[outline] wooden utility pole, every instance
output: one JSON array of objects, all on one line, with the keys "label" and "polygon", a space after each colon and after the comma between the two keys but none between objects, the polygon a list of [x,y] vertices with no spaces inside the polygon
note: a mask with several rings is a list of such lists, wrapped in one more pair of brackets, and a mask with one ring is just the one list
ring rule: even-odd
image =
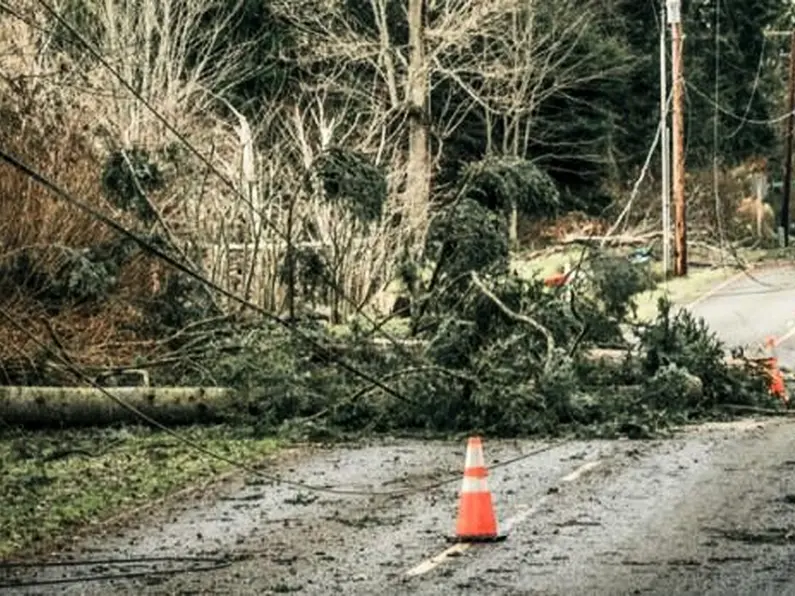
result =
[{"label": "wooden utility pole", "polygon": [[671,263],[670,255],[671,241],[670,212],[670,148],[668,124],[668,94],[667,79],[666,30],[664,24],[666,20],[666,14],[665,1],[663,0],[660,24],[660,97],[661,161],[662,186],[661,191],[662,197],[663,266],[663,275],[666,285]]},{"label": "wooden utility pole", "polygon": [[782,236],[778,237],[784,246],[788,246],[789,230],[789,211],[791,195],[792,177],[793,130],[795,122],[795,30],[788,31],[774,30],[764,30],[765,37],[790,36],[788,111],[786,141],[784,164],[785,168],[780,216],[780,228]]},{"label": "wooden utility pole", "polygon": [[685,185],[684,134],[683,112],[684,90],[682,48],[683,42],[680,0],[668,0],[668,21],[671,26],[672,34],[672,60],[673,100],[672,113],[673,171],[673,196],[675,207],[675,255],[674,272],[676,276],[687,276],[687,240],[686,217]]},{"label": "wooden utility pole", "polygon": [[792,179],[793,130],[793,125],[795,122],[795,30],[790,35],[791,39],[790,50],[789,73],[789,90],[788,107],[789,113],[787,121],[787,134],[785,164],[785,170],[782,205],[781,206],[781,225],[783,229],[783,236],[784,246],[788,247],[789,229],[789,213]]}]

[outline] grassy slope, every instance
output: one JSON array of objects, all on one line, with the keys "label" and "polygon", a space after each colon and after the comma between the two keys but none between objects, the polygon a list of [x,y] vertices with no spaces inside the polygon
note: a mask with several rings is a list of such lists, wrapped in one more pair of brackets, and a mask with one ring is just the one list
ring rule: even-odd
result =
[{"label": "grassy slope", "polygon": [[[0,436],[0,526],[0,558],[4,558],[65,535],[76,528],[105,519],[191,485],[207,481],[228,470],[232,466],[197,453],[164,433],[141,429],[126,428],[122,430],[89,430],[42,433],[6,433]],[[274,439],[254,439],[225,427],[183,429],[179,432],[224,455],[251,463],[273,453],[279,445]]]}]

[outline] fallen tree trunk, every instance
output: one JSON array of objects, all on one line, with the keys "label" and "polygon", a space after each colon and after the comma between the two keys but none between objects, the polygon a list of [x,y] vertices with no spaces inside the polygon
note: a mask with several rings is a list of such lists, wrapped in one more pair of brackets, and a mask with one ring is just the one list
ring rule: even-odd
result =
[{"label": "fallen tree trunk", "polygon": [[724,409],[748,413],[752,413],[774,416],[795,416],[795,411],[789,410],[781,410],[751,406],[739,404],[722,404],[720,407]]},{"label": "fallen tree trunk", "polygon": [[[101,426],[123,423],[148,424],[139,415],[113,400],[97,388],[89,387],[48,387],[0,386],[0,420],[11,426],[19,426],[32,429]],[[233,390],[223,388],[181,387],[120,387],[106,389],[112,395],[160,423],[171,426],[183,424],[205,424],[223,421],[236,399]]]},{"label": "fallen tree trunk", "polygon": [[650,241],[663,235],[661,231],[653,231],[635,235],[605,236],[592,236],[576,235],[568,236],[558,243],[564,246],[575,244],[590,246],[605,243],[620,246],[634,246],[646,244]]},{"label": "fallen tree trunk", "polygon": [[[620,364],[626,359],[628,352],[624,349],[593,348],[583,353],[585,359],[591,362],[601,362],[607,364]],[[755,366],[760,368],[767,369],[769,365],[769,358],[765,356],[737,358],[726,355],[725,361],[728,366],[737,367]],[[783,373],[791,373],[790,369],[783,366],[779,366],[779,370]]]}]

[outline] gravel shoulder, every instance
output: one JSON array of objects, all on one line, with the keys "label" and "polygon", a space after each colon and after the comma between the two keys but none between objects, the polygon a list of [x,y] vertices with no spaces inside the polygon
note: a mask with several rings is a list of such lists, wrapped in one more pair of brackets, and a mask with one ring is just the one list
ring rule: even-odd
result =
[{"label": "gravel shoulder", "polygon": [[[363,494],[338,494],[234,478],[211,492],[173,502],[124,526],[98,532],[54,556],[60,561],[109,560],[102,564],[24,569],[0,569],[0,584],[23,581],[60,582],[5,590],[20,594],[374,594],[795,594],[795,579],[787,568],[795,553],[795,420],[750,420],[690,428],[665,441],[575,441],[560,443],[485,440],[486,458],[492,464],[527,455],[523,460],[492,469],[489,480],[499,520],[510,532],[504,543],[474,546],[414,577],[406,573],[450,547],[444,538],[453,530],[465,445],[440,442],[382,441],[343,448],[307,448],[267,465],[267,471],[291,480]],[[731,344],[753,344],[768,335],[785,336],[795,320],[795,274],[789,268],[742,278],[692,308]],[[132,573],[139,577],[86,581],[85,575]],[[795,364],[795,352],[786,344],[778,349],[783,364]],[[214,567],[196,558],[220,559]],[[372,494],[410,489],[409,494]]]}]

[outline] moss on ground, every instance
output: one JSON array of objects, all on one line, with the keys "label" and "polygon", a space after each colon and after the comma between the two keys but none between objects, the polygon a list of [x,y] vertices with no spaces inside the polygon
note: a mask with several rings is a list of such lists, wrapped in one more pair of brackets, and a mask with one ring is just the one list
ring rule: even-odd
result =
[{"label": "moss on ground", "polygon": [[[114,429],[26,433],[5,431],[0,437],[0,559],[63,536],[78,528],[113,516],[202,481],[209,481],[233,466],[200,454],[165,433],[139,428]],[[226,427],[184,428],[180,433],[223,455],[246,462],[254,462],[274,452],[279,444],[274,438],[256,439]]]}]

